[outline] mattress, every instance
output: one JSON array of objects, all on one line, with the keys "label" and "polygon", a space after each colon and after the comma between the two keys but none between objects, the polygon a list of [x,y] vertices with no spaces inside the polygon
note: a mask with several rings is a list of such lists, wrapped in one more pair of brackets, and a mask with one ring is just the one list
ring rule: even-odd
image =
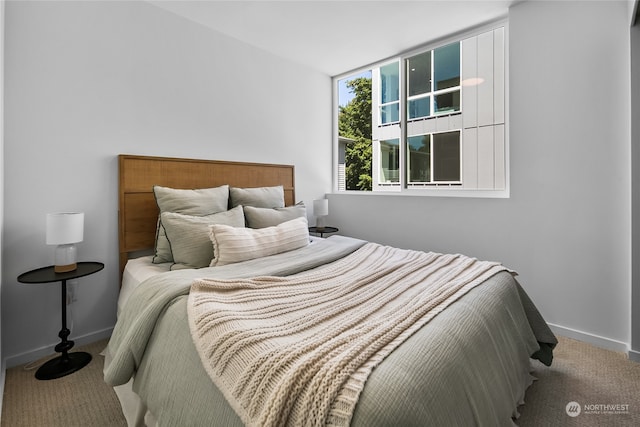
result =
[{"label": "mattress", "polygon": [[136,288],[144,281],[149,278],[165,272],[170,271],[171,263],[166,263],[156,264],[152,263],[153,255],[148,255],[128,260],[123,273],[122,282],[117,304],[117,314],[120,315],[122,308],[133,291]]}]

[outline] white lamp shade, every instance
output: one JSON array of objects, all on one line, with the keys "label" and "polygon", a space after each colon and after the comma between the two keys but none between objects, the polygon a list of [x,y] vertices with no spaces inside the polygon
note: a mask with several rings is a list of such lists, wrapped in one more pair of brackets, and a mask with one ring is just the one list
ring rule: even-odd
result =
[{"label": "white lamp shade", "polygon": [[64,213],[48,213],[46,217],[46,244],[51,245],[61,245],[81,242],[83,240],[84,218],[84,213],[74,212],[66,212]]},{"label": "white lamp shade", "polygon": [[328,204],[329,200],[327,199],[317,199],[319,200],[314,200],[313,205],[314,215],[317,216],[324,216],[328,215]]}]

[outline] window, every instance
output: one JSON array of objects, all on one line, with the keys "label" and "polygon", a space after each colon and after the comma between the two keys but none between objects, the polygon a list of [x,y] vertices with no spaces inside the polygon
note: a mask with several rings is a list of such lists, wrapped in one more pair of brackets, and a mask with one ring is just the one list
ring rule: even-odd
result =
[{"label": "window", "polygon": [[506,42],[505,27],[501,26],[413,51],[370,68],[371,118],[371,166],[370,187],[372,191],[412,192],[419,194],[469,195],[468,189],[484,191],[485,196],[508,197],[508,141],[506,129]]},{"label": "window", "polygon": [[460,184],[460,131],[412,136],[407,138],[408,172],[408,185],[444,184]]},{"label": "window", "polygon": [[367,70],[360,73],[348,76],[338,81],[338,144],[337,185],[338,191],[352,190],[367,191],[372,190],[372,143],[371,139],[372,115],[371,71]]},{"label": "window", "polygon": [[380,116],[379,123],[384,125],[389,123],[398,122],[400,111],[399,106],[400,102],[399,99],[400,94],[399,83],[399,65],[396,63],[392,63],[380,68]]},{"label": "window", "polygon": [[456,42],[430,51],[424,52],[406,59],[407,85],[407,119],[411,120],[430,116],[436,114],[455,112],[460,111],[460,43]]},{"label": "window", "polygon": [[399,183],[400,163],[399,139],[392,139],[390,140],[380,141],[379,148],[380,146],[380,183],[385,184]]}]

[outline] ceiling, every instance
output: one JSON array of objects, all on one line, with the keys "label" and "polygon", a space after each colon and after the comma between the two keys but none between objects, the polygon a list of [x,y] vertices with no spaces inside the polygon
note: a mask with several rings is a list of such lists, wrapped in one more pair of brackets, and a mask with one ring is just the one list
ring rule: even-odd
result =
[{"label": "ceiling", "polygon": [[396,0],[380,1],[346,1],[328,0],[320,1],[300,0],[276,1],[262,0],[258,1],[178,0],[148,0],[154,5],[273,54],[305,65],[332,76],[341,74],[384,59],[442,37],[507,15],[509,6],[521,0],[439,0],[407,1]]}]

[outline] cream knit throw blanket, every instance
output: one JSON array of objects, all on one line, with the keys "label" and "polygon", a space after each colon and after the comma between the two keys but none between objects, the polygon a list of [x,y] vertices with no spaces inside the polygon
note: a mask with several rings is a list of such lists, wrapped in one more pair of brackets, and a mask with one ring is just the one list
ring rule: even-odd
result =
[{"label": "cream knit throw blanket", "polygon": [[251,279],[226,280],[206,279],[196,280],[192,286],[188,305],[189,323],[195,344],[207,372],[245,424],[251,426],[348,425],[360,393],[371,370],[408,337],[463,294],[498,272],[506,269],[497,263],[483,262],[460,255],[446,255],[405,250],[369,243],[343,259],[309,271],[286,277],[258,277]]}]

